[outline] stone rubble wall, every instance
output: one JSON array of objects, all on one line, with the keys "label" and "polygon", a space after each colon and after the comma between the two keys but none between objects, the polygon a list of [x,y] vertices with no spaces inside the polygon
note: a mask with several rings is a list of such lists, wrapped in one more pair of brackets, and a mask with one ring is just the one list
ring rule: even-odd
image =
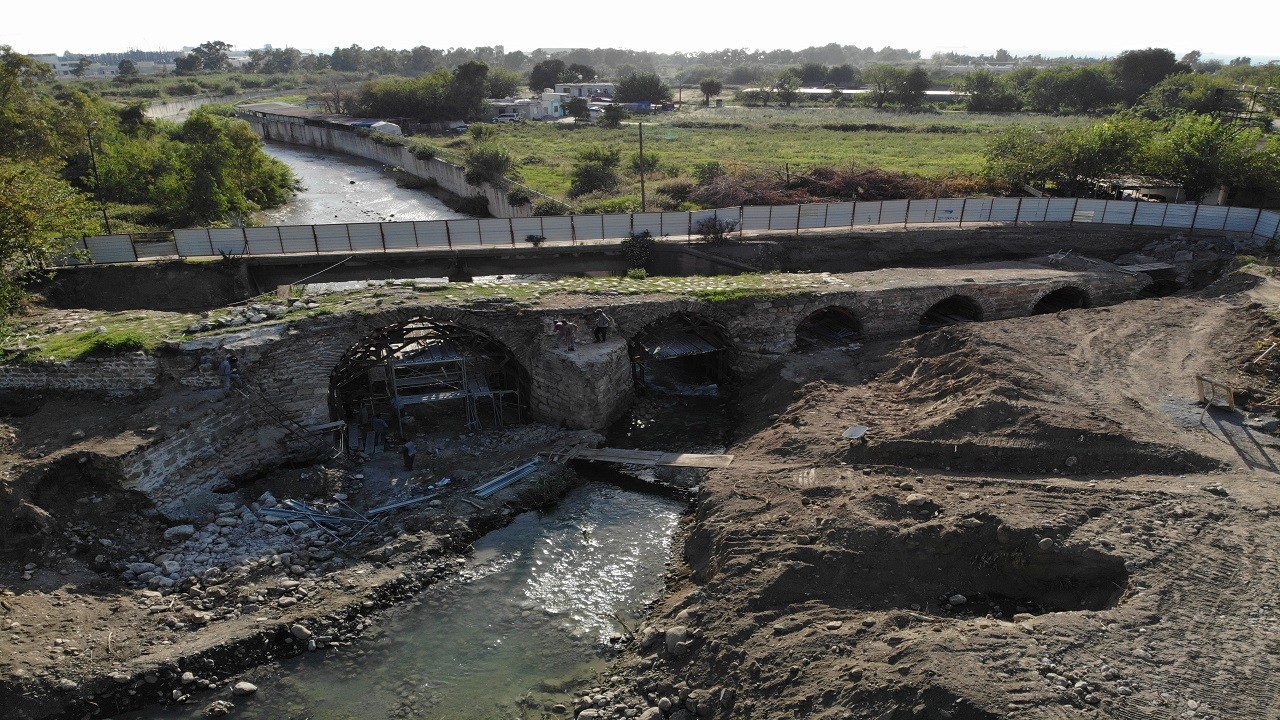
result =
[{"label": "stone rubble wall", "polygon": [[52,361],[25,363],[0,364],[0,391],[69,391],[89,393],[104,393],[111,396],[128,396],[155,386],[160,378],[160,364],[156,358],[141,352],[135,352],[124,355],[68,361]]}]

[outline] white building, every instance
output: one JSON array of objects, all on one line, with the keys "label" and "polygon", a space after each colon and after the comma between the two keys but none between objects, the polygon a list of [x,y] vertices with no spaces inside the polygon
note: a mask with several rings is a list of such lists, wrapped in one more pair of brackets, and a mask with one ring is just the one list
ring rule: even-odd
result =
[{"label": "white building", "polygon": [[570,98],[567,94],[546,88],[539,97],[529,98],[514,98],[492,99],[488,101],[496,113],[515,113],[528,120],[552,119],[565,117],[566,113],[565,106]]},{"label": "white building", "polygon": [[590,83],[557,83],[554,89],[555,92],[567,95],[571,97],[583,97],[588,99],[599,98],[607,98],[612,99],[616,93],[616,87],[614,83],[608,82],[592,82]]}]

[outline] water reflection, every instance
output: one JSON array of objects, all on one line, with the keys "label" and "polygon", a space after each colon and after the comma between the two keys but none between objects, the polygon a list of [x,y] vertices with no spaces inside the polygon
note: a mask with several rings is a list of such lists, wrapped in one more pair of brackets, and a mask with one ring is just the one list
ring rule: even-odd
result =
[{"label": "water reflection", "polygon": [[[236,717],[248,719],[307,718],[318,720],[389,718],[519,718],[521,702],[526,696],[545,707],[556,702],[570,703],[569,691],[586,683],[605,665],[606,641],[619,629],[619,619],[634,627],[646,603],[660,594],[673,534],[684,506],[679,502],[603,484],[590,484],[569,494],[550,515],[528,513],[479,541],[460,576],[427,590],[416,604],[391,612],[368,637],[322,660],[320,652],[287,661],[252,678],[261,690],[251,699],[236,698]],[[188,705],[126,716],[133,718],[198,718],[202,708],[219,695],[212,692]]]}]

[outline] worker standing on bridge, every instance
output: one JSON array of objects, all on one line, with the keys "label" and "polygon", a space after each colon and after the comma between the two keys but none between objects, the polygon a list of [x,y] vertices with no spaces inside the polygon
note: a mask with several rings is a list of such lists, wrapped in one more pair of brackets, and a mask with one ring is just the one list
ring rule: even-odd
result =
[{"label": "worker standing on bridge", "polygon": [[605,313],[602,309],[597,309],[595,317],[594,333],[595,343],[604,342],[607,338],[608,331],[612,321]]}]

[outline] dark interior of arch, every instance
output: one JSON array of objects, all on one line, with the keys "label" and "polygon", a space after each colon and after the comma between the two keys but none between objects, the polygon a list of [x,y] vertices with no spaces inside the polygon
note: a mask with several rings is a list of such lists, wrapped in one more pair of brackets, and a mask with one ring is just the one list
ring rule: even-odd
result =
[{"label": "dark interior of arch", "polygon": [[691,313],[675,313],[646,326],[630,342],[634,383],[638,393],[657,392],[672,394],[707,394],[717,392],[729,378],[729,353],[731,346],[718,327],[706,319]]},{"label": "dark interior of arch", "polygon": [[1056,313],[1065,310],[1084,308],[1089,306],[1089,300],[1086,292],[1080,288],[1069,286],[1058,289],[1043,296],[1034,306],[1032,310],[1033,315]]},{"label": "dark interior of arch", "polygon": [[802,351],[810,350],[845,347],[861,342],[863,338],[862,324],[855,314],[847,308],[836,306],[831,306],[812,313],[799,323],[796,330],[796,347]]},{"label": "dark interior of arch", "polygon": [[956,324],[982,321],[982,308],[973,298],[961,295],[952,295],[930,307],[922,316],[919,324],[920,330],[927,331]]},{"label": "dark interior of arch", "polygon": [[362,340],[345,354],[331,375],[331,408],[336,419],[365,424],[375,415],[381,415],[397,431],[402,420],[431,429],[478,429],[522,422],[528,386],[527,374],[508,348],[486,334],[451,323],[421,318],[382,329]]}]

